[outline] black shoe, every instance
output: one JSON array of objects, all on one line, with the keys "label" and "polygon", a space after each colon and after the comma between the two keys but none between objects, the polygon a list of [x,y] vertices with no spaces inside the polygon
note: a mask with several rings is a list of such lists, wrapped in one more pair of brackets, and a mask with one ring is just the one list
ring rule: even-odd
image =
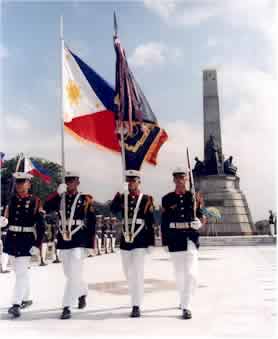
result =
[{"label": "black shoe", "polygon": [[71,312],[69,307],[64,307],[62,313],[60,317],[60,319],[70,319],[71,317]]},{"label": "black shoe", "polygon": [[58,259],[56,259],[52,262],[55,263],[60,263],[62,262]]},{"label": "black shoe", "polygon": [[8,313],[12,315],[15,318],[20,317],[21,313],[20,312],[20,305],[16,304],[13,305],[13,306],[8,309]]},{"label": "black shoe", "polygon": [[185,319],[191,319],[192,317],[191,311],[187,309],[183,309],[182,318]]},{"label": "black shoe", "polygon": [[139,306],[133,306],[132,309],[132,313],[131,311],[130,317],[134,318],[139,317],[141,316],[140,311],[140,310]]},{"label": "black shoe", "polygon": [[46,266],[48,264],[44,262],[42,262],[41,261],[40,266]]},{"label": "black shoe", "polygon": [[82,295],[84,296],[80,296],[78,299],[78,308],[81,309],[85,308],[87,304],[86,303],[86,295]]},{"label": "black shoe", "polygon": [[24,300],[26,301],[22,301],[20,308],[23,309],[32,305],[33,303],[33,301],[31,300]]},{"label": "black shoe", "polygon": [[1,268],[1,273],[10,273],[10,271],[8,270],[2,270]]}]

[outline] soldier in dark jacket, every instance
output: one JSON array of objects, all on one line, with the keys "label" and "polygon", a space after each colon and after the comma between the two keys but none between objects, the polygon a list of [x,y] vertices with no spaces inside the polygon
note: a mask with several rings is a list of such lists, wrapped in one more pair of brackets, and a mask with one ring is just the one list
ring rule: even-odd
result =
[{"label": "soldier in dark jacket", "polygon": [[86,306],[86,297],[88,293],[88,289],[87,285],[83,280],[83,259],[88,256],[88,249],[93,248],[95,233],[95,224],[96,220],[92,195],[78,193],[79,179],[78,173],[67,172],[65,178],[66,184],[60,184],[56,192],[52,193],[46,200],[44,208],[47,213],[54,211],[60,212],[61,199],[61,195],[65,193],[65,203],[66,221],[65,225],[59,224],[59,231],[57,234],[57,249],[59,249],[59,255],[62,261],[65,276],[67,277],[63,300],[63,309],[60,319],[69,319],[71,316],[71,307],[78,299],[78,308],[81,309]]},{"label": "soldier in dark jacket", "polygon": [[[131,296],[131,304],[132,308],[131,317],[140,317],[140,307],[142,302],[144,290],[144,257],[149,246],[154,246],[154,231],[153,226],[154,222],[153,213],[153,201],[152,197],[141,193],[139,188],[140,182],[140,175],[139,171],[129,170],[126,173],[126,179],[128,183],[128,200],[126,212],[127,224],[123,221],[122,232],[120,242],[120,246],[122,262],[124,273],[127,279],[129,292]],[[114,213],[121,212],[123,220],[125,215],[124,194],[117,193],[111,204],[111,211]]]},{"label": "soldier in dark jacket", "polygon": [[28,269],[30,264],[31,255],[38,255],[45,229],[44,217],[42,211],[40,199],[32,194],[27,193],[30,187],[31,175],[21,172],[16,172],[14,175],[16,181],[15,192],[5,210],[4,215],[8,222],[8,230],[4,245],[4,252],[11,256],[16,278],[12,306],[7,312],[14,317],[20,317],[20,309],[29,306],[33,302],[29,300],[30,286]]},{"label": "soldier in dark jacket", "polygon": [[3,252],[3,248],[8,229],[7,220],[6,218],[2,216],[2,208],[1,206],[0,223],[0,235],[1,253],[1,268],[0,273],[10,273],[10,272],[7,268],[9,260],[9,258],[8,254]]},{"label": "soldier in dark jacket", "polygon": [[199,218],[202,218],[201,209],[195,210],[195,200],[193,194],[186,189],[188,178],[187,172],[182,168],[177,168],[173,173],[173,179],[176,187],[174,191],[167,194],[162,198],[162,222],[161,226],[162,238],[162,242],[163,246],[168,246],[171,258],[173,262],[180,299],[180,303],[182,310],[182,315],[184,319],[188,319],[192,317],[191,310],[191,303],[192,295],[196,287],[197,283],[198,255],[199,241],[199,235],[198,230],[202,225]]}]

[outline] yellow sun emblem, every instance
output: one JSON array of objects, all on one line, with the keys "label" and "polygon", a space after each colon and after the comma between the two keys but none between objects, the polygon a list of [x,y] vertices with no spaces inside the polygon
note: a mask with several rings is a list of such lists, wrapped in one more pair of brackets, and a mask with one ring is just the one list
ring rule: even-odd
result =
[{"label": "yellow sun emblem", "polygon": [[69,100],[71,105],[78,105],[80,101],[80,88],[73,80],[69,80],[67,85],[66,88]]}]

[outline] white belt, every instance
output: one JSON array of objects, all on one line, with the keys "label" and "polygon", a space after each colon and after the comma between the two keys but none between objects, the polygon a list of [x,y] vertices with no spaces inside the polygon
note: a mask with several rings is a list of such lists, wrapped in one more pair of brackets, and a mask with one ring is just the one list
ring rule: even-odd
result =
[{"label": "white belt", "polygon": [[[84,221],[80,219],[73,220],[74,223],[71,225],[74,226],[79,226],[84,224]],[[67,227],[69,223],[69,219],[67,219],[66,221],[66,225]],[[60,224],[61,226],[61,222],[60,220]]]},{"label": "white belt", "polygon": [[[144,220],[139,218],[137,218],[135,224],[137,225],[145,223],[144,222]],[[132,219],[128,219],[128,224],[131,225],[132,223]],[[124,220],[122,220],[123,225],[124,224]]]},{"label": "white belt", "polygon": [[10,225],[8,229],[11,231],[16,232],[30,232],[30,233],[34,232],[34,227],[18,226],[14,225]]},{"label": "white belt", "polygon": [[202,227],[202,224],[198,218],[196,218],[196,219],[190,222],[191,223],[185,222],[176,222],[178,223],[171,222],[169,227],[171,228],[178,229],[183,229],[192,228],[196,230],[197,230]]},{"label": "white belt", "polygon": [[175,222],[177,223],[171,222],[169,227],[171,228],[178,229],[186,229],[190,227],[190,224],[187,222]]}]

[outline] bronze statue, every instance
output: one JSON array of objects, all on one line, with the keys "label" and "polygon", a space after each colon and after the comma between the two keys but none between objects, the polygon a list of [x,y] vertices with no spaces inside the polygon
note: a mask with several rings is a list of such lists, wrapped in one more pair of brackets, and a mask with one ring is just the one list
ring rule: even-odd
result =
[{"label": "bronze statue", "polygon": [[237,171],[237,167],[233,165],[232,161],[233,159],[233,157],[231,156],[226,160],[224,162],[224,173],[226,174],[235,176]]}]

